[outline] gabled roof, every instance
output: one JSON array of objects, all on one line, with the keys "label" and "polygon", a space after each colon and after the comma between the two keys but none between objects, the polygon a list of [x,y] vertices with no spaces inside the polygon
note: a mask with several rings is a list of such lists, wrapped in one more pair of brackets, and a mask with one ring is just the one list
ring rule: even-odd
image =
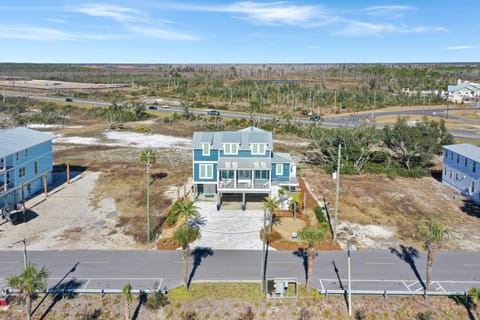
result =
[{"label": "gabled roof", "polygon": [[460,155],[477,162],[480,162],[480,147],[473,145],[469,143],[462,143],[460,144],[456,144],[443,146],[444,149],[454,152]]},{"label": "gabled roof", "polygon": [[272,141],[272,133],[255,127],[250,127],[236,131],[207,132],[194,132],[192,142],[192,147],[195,149],[200,149],[204,143],[210,143],[212,149],[222,149],[224,143],[239,143],[239,149],[250,149],[250,144],[255,143],[264,143],[268,145],[267,148],[271,150],[273,146]]},{"label": "gabled roof", "polygon": [[42,132],[37,131],[23,127],[18,127],[14,128],[8,129],[0,131],[0,159],[7,156],[34,146],[51,140],[55,138],[53,134]]}]

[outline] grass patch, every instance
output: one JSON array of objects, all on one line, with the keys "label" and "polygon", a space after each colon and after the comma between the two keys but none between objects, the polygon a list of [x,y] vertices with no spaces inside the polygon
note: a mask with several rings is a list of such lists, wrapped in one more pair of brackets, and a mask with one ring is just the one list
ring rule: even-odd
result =
[{"label": "grass patch", "polygon": [[259,289],[259,283],[244,283],[229,282],[225,283],[195,283],[190,286],[190,290],[186,291],[183,286],[170,290],[167,297],[172,301],[184,301],[202,299],[210,298],[217,299],[234,298],[254,302],[263,300],[264,296]]}]

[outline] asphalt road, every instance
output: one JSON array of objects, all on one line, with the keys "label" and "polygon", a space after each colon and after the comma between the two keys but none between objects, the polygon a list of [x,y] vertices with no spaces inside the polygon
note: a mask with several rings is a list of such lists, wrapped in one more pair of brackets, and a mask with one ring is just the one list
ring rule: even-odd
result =
[{"label": "asphalt road", "polygon": [[[120,289],[129,281],[135,289],[155,289],[172,288],[181,284],[183,280],[183,263],[181,251],[106,251],[85,250],[81,251],[28,251],[29,262],[49,269],[49,287],[59,286],[95,289]],[[418,252],[418,258],[413,257],[416,253],[406,250],[401,252],[381,251],[353,251],[351,259],[352,263],[352,290],[387,290],[408,291],[423,290],[422,283],[425,277],[426,257],[425,252]],[[239,250],[213,250],[205,249],[193,254],[190,259],[190,276],[193,282],[200,281],[259,281],[261,274],[261,251]],[[435,259],[432,275],[432,290],[462,292],[472,287],[480,287],[480,256],[476,253],[454,252],[438,252]],[[343,289],[347,282],[347,261],[346,252],[334,251],[321,251],[315,261],[313,287],[319,290]],[[303,255],[287,251],[268,251],[266,278],[295,278],[304,283],[306,279],[305,260]],[[10,275],[19,273],[23,266],[23,252],[16,250],[0,251],[0,287],[6,287],[6,278]]]},{"label": "asphalt road", "polygon": [[[468,123],[480,125],[480,121],[456,116],[449,114],[449,109],[445,108],[427,109],[422,108],[414,110],[397,111],[393,112],[388,111],[386,112],[364,113],[349,115],[341,115],[318,122],[319,125],[330,127],[336,127],[347,126],[352,127],[357,126],[365,121],[370,121],[377,117],[389,116],[416,115],[433,115],[447,119],[453,119]],[[273,117],[261,115],[230,112],[221,110],[221,116],[226,118],[249,119],[253,117],[259,120],[273,120]],[[65,102],[65,97],[52,96],[30,95],[4,93],[8,97],[26,97],[33,99],[50,101]],[[476,140],[480,140],[480,136],[478,132],[462,130],[450,130],[449,132],[455,137]],[[101,106],[110,106],[110,102],[96,100],[80,99],[74,98],[72,103],[80,103]],[[183,112],[183,108],[173,107],[167,108],[160,108],[159,111],[166,112]],[[315,123],[308,119],[293,119],[292,121],[305,124],[310,124]],[[206,110],[192,110],[191,113],[199,115],[206,115]],[[472,107],[477,109],[480,108],[480,103],[471,103]],[[275,119],[281,123],[285,120],[279,119]],[[378,127],[381,128],[384,126],[379,124]]]}]

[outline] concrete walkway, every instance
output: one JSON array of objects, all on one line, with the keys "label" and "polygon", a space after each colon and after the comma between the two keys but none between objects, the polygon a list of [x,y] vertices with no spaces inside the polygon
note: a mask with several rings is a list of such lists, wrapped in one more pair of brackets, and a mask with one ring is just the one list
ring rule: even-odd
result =
[{"label": "concrete walkway", "polygon": [[257,250],[262,250],[262,242],[260,238],[260,231],[263,227],[263,210],[223,210],[217,211],[215,202],[197,202],[194,204],[198,207],[204,223],[201,227],[201,238],[192,243],[192,248],[199,247],[208,247],[212,249],[234,249]]}]

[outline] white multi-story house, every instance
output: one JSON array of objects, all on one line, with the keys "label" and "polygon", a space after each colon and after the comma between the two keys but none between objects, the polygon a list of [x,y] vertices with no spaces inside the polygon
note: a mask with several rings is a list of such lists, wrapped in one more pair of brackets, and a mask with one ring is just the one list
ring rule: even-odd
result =
[{"label": "white multi-story house", "polygon": [[443,164],[442,183],[456,190],[473,201],[480,204],[480,147],[467,143],[461,143],[463,144],[458,144],[443,146]]},{"label": "white multi-story house", "polygon": [[480,83],[469,82],[467,81],[463,81],[459,79],[457,85],[448,85],[448,100],[457,103],[461,103],[465,101],[473,101],[477,100],[480,96]]}]

